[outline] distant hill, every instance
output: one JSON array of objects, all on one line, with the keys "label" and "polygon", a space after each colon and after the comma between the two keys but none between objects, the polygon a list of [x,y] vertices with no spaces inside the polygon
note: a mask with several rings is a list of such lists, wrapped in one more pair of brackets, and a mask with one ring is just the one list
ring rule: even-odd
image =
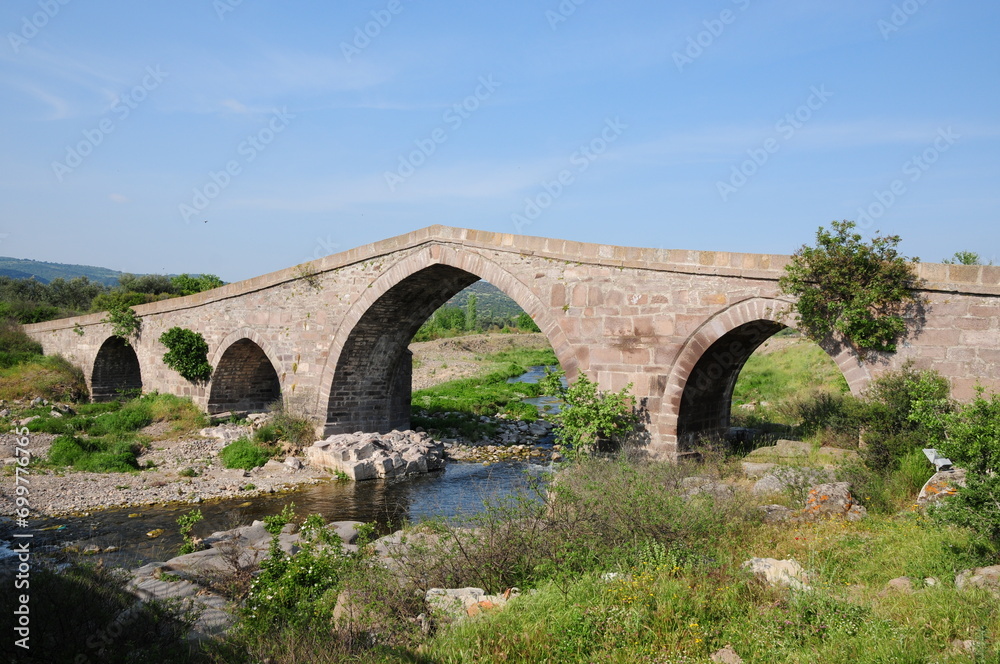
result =
[{"label": "distant hill", "polygon": [[482,280],[473,284],[460,292],[447,301],[444,306],[465,308],[470,294],[476,293],[476,309],[480,317],[497,318],[512,318],[519,315],[523,310],[517,303],[496,286]]},{"label": "distant hill", "polygon": [[21,279],[33,278],[42,283],[48,283],[57,278],[70,279],[81,276],[85,276],[92,281],[112,286],[116,285],[122,272],[101,267],[81,265],[57,263],[7,257],[0,257],[0,275]]}]

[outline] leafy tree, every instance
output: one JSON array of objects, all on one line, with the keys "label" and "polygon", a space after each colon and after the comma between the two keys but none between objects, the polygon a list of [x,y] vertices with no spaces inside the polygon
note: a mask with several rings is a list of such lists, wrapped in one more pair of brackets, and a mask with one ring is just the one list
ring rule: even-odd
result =
[{"label": "leafy tree", "polygon": [[226,282],[222,281],[218,276],[210,274],[204,274],[197,276],[191,276],[187,274],[182,274],[171,279],[174,294],[175,293],[182,296],[194,294],[198,293],[225,285]]},{"label": "leafy tree", "polygon": [[478,324],[477,307],[477,297],[474,293],[469,296],[466,307],[465,329],[469,331],[473,331],[477,329]]},{"label": "leafy tree", "polygon": [[919,301],[912,289],[917,279],[912,265],[917,259],[909,259],[898,253],[899,236],[875,236],[870,243],[863,242],[860,234],[854,233],[855,223],[850,221],[834,222],[830,232],[820,226],[816,236],[817,247],[802,246],[793,256],[779,282],[782,292],[798,298],[793,307],[798,314],[802,330],[811,340],[820,341],[833,337],[848,342],[864,357],[869,351],[894,352],[898,342],[907,332],[905,314]]},{"label": "leafy tree", "polygon": [[208,345],[204,338],[201,334],[188,329],[177,327],[172,327],[161,335],[159,339],[168,349],[163,358],[165,364],[176,371],[183,377],[191,382],[206,381],[211,377],[212,368],[207,359]]},{"label": "leafy tree", "polygon": [[527,312],[523,312],[518,315],[515,321],[516,327],[521,330],[532,332],[540,332],[540,328],[538,326]]},{"label": "leafy tree", "polygon": [[[981,257],[979,253],[968,251],[958,251],[950,258],[943,259],[942,263],[947,264],[972,265],[972,266],[983,265]],[[990,261],[988,265],[992,265],[992,261]]]},{"label": "leafy tree", "polygon": [[605,392],[598,389],[597,383],[590,381],[582,371],[572,385],[564,387],[562,379],[564,372],[547,372],[539,383],[543,393],[560,397],[566,405],[552,418],[557,422],[556,439],[574,451],[592,450],[601,440],[620,444],[634,429],[639,420],[635,407],[635,398],[629,393],[632,387],[631,383],[618,392]]}]

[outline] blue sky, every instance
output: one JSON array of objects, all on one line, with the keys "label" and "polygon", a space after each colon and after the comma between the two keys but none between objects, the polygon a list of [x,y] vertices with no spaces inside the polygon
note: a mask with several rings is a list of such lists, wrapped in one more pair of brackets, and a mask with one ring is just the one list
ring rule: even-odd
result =
[{"label": "blue sky", "polygon": [[856,219],[871,231],[900,234],[904,253],[934,262],[965,249],[1000,260],[1000,41],[1000,4],[978,0],[845,0],[835,3],[741,0],[646,2],[584,0],[484,3],[419,0],[302,1],[208,0],[144,3],[68,0],[7,0],[0,9],[0,119],[1,255],[97,265],[135,272],[211,272],[235,281],[436,223],[489,230],[634,246],[790,253],[833,219]]}]

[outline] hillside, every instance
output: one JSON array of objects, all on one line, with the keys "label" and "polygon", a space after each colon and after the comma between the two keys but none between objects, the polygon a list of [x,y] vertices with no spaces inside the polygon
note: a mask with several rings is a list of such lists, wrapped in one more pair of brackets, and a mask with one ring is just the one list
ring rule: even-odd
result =
[{"label": "hillside", "polygon": [[32,278],[42,283],[48,283],[57,278],[62,278],[68,280],[76,277],[85,276],[92,281],[101,283],[110,286],[116,285],[122,272],[102,267],[83,265],[58,263],[8,257],[0,257],[0,275],[18,279]]},{"label": "hillside", "polygon": [[523,309],[500,289],[490,283],[481,280],[471,285],[454,296],[445,303],[444,307],[454,307],[465,308],[471,293],[476,295],[476,307],[479,315],[491,318],[512,318],[522,313]]}]

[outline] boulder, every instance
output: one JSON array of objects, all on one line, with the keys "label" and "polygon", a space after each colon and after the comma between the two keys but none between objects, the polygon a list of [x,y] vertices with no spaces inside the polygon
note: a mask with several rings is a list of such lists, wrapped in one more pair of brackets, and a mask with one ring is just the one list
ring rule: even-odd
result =
[{"label": "boulder", "polygon": [[747,462],[742,462],[742,467],[745,475],[751,479],[759,479],[765,477],[772,469],[776,467],[776,463],[758,462]]},{"label": "boulder", "polygon": [[717,651],[710,656],[711,661],[720,663],[721,664],[743,664],[743,660],[730,645],[728,645]]},{"label": "boulder", "polygon": [[912,594],[914,591],[913,582],[908,576],[901,576],[888,581],[886,587],[886,592],[895,592],[903,594]]},{"label": "boulder", "polygon": [[726,483],[711,478],[699,476],[686,477],[682,479],[680,484],[685,489],[684,493],[685,497],[690,498],[697,495],[706,495],[716,500],[726,500],[733,497],[735,490],[733,486]]},{"label": "boulder", "polygon": [[753,558],[744,562],[742,566],[749,569],[759,578],[774,587],[787,587],[798,590],[807,589],[808,578],[804,569],[799,563],[792,559],[779,560],[772,558]]},{"label": "boulder", "polygon": [[501,609],[510,599],[519,595],[518,588],[512,588],[500,594],[490,595],[480,588],[467,587],[453,589],[431,588],[425,593],[425,600],[429,606],[453,621],[458,621],[468,617],[472,617],[488,611]]},{"label": "boulder", "polygon": [[988,591],[994,595],[1000,597],[1000,564],[995,566],[983,567],[962,571],[956,576],[955,583],[956,588],[960,590],[965,590],[975,588],[980,588]]},{"label": "boulder", "polygon": [[395,478],[425,473],[442,468],[444,464],[444,445],[423,432],[407,431],[393,431],[386,434],[374,434],[370,433],[336,434],[315,443],[305,451],[308,464],[344,474],[355,481],[382,478]]},{"label": "boulder", "polygon": [[776,504],[759,506],[759,508],[764,514],[763,519],[764,523],[772,524],[787,521],[792,518],[794,512],[790,508]]},{"label": "boulder", "polygon": [[958,488],[966,486],[966,471],[962,469],[951,469],[937,472],[924,484],[917,498],[917,504],[922,507],[940,500],[956,493]]},{"label": "boulder", "polygon": [[843,518],[849,521],[858,521],[867,516],[867,511],[863,506],[855,502],[850,490],[850,485],[846,482],[834,482],[815,486],[809,489],[806,504],[801,513],[804,518],[808,519],[829,518],[827,517]]},{"label": "boulder", "polygon": [[746,460],[754,462],[762,462],[788,460],[802,460],[809,456],[813,448],[811,444],[800,441],[782,440],[777,441],[775,445],[756,448],[746,455]]},{"label": "boulder", "polygon": [[783,466],[775,466],[755,483],[751,492],[756,495],[765,495],[783,492],[787,489],[803,489],[815,483],[828,481],[833,478],[828,471],[812,468],[799,468]]}]

